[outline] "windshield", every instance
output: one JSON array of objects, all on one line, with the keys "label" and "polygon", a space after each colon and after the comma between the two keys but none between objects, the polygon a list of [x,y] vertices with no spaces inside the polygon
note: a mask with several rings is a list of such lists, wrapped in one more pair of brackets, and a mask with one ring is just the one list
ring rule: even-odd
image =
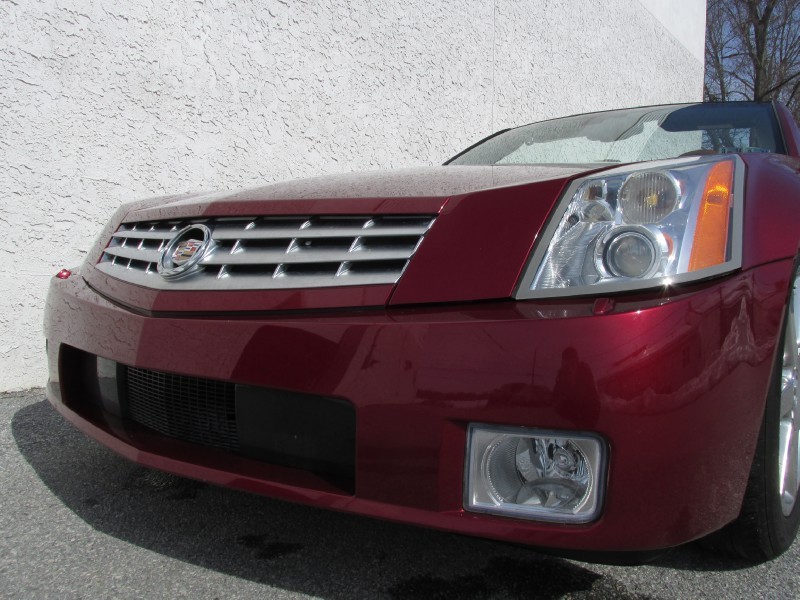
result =
[{"label": "windshield", "polygon": [[623,163],[663,159],[681,156],[739,152],[784,152],[772,105],[743,102],[660,106],[601,112],[562,118],[519,127],[496,135],[457,156],[446,164],[455,165],[552,164]]}]

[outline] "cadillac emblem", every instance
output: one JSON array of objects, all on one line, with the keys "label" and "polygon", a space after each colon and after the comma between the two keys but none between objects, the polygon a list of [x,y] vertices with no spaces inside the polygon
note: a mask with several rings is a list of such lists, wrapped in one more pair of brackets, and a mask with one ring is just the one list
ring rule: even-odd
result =
[{"label": "cadillac emblem", "polygon": [[157,267],[159,274],[166,279],[178,279],[199,271],[202,267],[199,264],[203,257],[211,250],[213,243],[210,229],[203,224],[194,224],[181,229],[169,242],[161,254]]},{"label": "cadillac emblem", "polygon": [[190,260],[200,249],[203,245],[202,240],[190,239],[189,240],[181,241],[175,250],[172,255],[172,261],[174,264],[179,266],[184,264]]}]

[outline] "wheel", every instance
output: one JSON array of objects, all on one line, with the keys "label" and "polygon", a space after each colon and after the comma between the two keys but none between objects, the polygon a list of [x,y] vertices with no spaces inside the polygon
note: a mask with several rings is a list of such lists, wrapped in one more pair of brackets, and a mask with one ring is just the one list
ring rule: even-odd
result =
[{"label": "wheel", "polygon": [[800,480],[800,273],[795,273],[786,308],[781,340],[783,352],[776,361],[756,450],[740,515],[734,522],[707,538],[706,545],[734,554],[753,562],[761,562],[775,558],[789,548],[796,536],[800,522],[800,503],[797,498]]}]

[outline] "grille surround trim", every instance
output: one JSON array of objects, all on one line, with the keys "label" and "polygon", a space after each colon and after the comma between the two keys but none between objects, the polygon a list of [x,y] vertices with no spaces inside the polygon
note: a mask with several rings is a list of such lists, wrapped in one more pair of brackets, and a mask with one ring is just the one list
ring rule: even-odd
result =
[{"label": "grille surround trim", "polygon": [[[129,283],[158,290],[273,290],[343,286],[393,284],[397,282],[435,220],[435,215],[326,215],[291,217],[226,217],[134,222],[121,224],[102,253],[96,268],[105,274]],[[211,231],[212,245],[199,262],[196,271],[188,276],[170,280],[159,275],[157,265],[171,241],[183,228],[201,224]]]}]

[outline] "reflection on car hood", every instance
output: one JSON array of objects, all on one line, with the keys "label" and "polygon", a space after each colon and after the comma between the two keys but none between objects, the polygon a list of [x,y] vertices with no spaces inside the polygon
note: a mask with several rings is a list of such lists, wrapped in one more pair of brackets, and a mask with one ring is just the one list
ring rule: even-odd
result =
[{"label": "reflection on car hood", "polygon": [[273,184],[234,194],[235,199],[291,199],[421,197],[457,195],[497,187],[567,177],[583,171],[586,167],[566,166],[491,166],[468,167],[449,166],[441,167],[416,168],[330,175]]},{"label": "reflection on car hood", "polygon": [[[207,214],[209,205],[221,203],[254,204],[277,201],[346,199],[367,199],[447,197],[494,188],[569,177],[591,169],[589,165],[510,165],[506,166],[458,166],[430,167],[329,175],[271,184],[246,190],[188,194],[166,198],[153,198],[132,204],[133,211],[160,207],[162,215],[136,215],[137,218],[158,218],[174,208],[179,214]],[[252,209],[257,213],[257,205]]]}]

